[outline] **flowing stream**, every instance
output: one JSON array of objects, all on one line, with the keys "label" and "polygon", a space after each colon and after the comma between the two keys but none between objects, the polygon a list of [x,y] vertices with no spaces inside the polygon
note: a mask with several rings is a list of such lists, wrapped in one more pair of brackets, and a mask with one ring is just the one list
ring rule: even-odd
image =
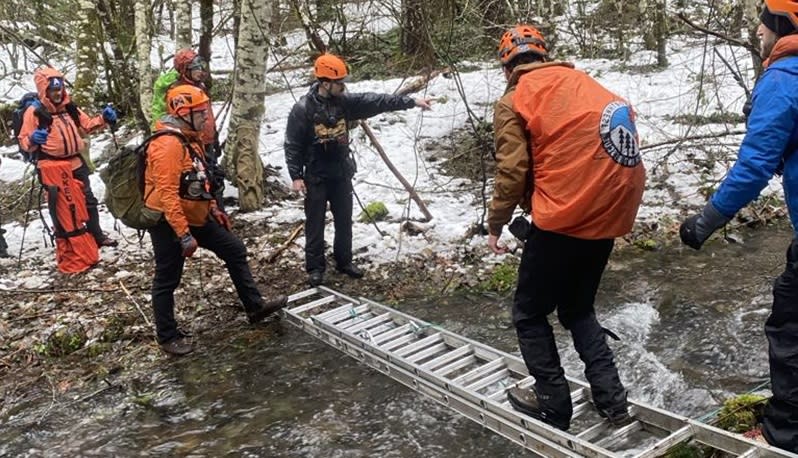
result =
[{"label": "flowing stream", "polygon": [[[51,403],[48,398],[20,406],[0,424],[0,456],[231,456],[308,457],[530,457],[523,449],[347,357],[283,321],[272,324],[254,337],[232,336],[224,342],[201,342],[196,353],[181,359],[162,358],[143,365],[148,371],[131,375],[123,388],[110,389],[84,401]],[[699,253],[677,245],[654,252],[630,250],[614,254],[596,303],[601,322],[623,339],[612,344],[622,377],[633,398],[691,417],[702,417],[731,394],[748,391],[768,381],[767,350],[762,328],[770,308],[772,280],[780,273],[791,230],[781,225],[744,233],[745,243],[728,244],[715,240]],[[518,351],[509,313],[511,296],[459,295],[441,298],[407,300],[395,308],[510,353]],[[582,366],[567,334],[557,325],[559,347],[567,374],[581,378]]]}]

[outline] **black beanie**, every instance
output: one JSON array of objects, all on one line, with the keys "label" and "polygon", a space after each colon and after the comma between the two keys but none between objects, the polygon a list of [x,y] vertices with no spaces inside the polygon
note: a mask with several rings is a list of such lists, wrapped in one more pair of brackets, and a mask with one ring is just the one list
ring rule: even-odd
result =
[{"label": "black beanie", "polygon": [[796,32],[796,28],[788,17],[771,13],[766,6],[762,11],[760,18],[761,22],[769,29],[775,33],[779,38]]}]

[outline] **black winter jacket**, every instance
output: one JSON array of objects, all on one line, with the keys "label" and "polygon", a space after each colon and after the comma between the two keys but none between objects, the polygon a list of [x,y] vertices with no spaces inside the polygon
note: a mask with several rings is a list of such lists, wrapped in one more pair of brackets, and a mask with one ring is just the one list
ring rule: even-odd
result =
[{"label": "black winter jacket", "polygon": [[301,179],[312,181],[316,179],[350,179],[354,173],[354,166],[350,158],[348,129],[350,121],[368,118],[385,112],[407,109],[416,106],[412,97],[372,93],[345,93],[339,97],[323,98],[318,94],[319,82],[312,85],[308,93],[300,98],[291,111],[287,122],[284,149],[289,173],[292,180]]}]

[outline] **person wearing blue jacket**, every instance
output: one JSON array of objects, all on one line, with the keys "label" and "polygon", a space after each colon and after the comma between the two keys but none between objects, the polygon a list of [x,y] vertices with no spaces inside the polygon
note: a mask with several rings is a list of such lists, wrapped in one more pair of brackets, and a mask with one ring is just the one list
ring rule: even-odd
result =
[{"label": "person wearing blue jacket", "polygon": [[770,376],[773,395],[767,404],[762,422],[762,434],[768,443],[792,452],[798,452],[798,153],[798,69],[798,2],[790,0],[766,0],[757,34],[761,43],[760,52],[765,70],[754,87],[750,114],[747,120],[747,132],[742,142],[736,162],[716,192],[700,213],[687,218],[680,227],[680,237],[685,244],[698,250],[712,233],[727,223],[744,206],[756,198],[776,173],[783,170],[783,186],[789,214],[795,234],[786,255],[786,269],[774,282],[772,311],[765,324],[765,333],[769,343]]}]

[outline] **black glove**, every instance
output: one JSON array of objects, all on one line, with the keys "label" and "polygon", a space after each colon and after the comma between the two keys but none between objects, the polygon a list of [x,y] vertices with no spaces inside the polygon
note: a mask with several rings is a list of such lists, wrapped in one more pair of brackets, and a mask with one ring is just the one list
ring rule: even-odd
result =
[{"label": "black glove", "polygon": [[680,227],[680,237],[683,243],[696,250],[700,249],[704,242],[719,228],[725,225],[731,218],[727,217],[719,212],[709,201],[701,213],[692,216],[686,219]]}]

